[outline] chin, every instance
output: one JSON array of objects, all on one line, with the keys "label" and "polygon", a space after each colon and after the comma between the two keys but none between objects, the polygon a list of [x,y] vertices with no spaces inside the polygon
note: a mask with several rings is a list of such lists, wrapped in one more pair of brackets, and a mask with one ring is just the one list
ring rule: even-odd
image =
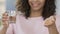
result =
[{"label": "chin", "polygon": [[39,8],[33,8],[33,10],[37,11],[41,9]]},{"label": "chin", "polygon": [[39,10],[43,7],[31,7],[31,9],[36,10],[34,11]]}]

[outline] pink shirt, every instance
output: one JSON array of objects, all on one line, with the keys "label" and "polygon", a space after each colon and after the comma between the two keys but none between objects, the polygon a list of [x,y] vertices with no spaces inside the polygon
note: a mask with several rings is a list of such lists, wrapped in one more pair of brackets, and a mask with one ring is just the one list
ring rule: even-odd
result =
[{"label": "pink shirt", "polygon": [[[8,29],[7,30],[6,34],[49,34],[48,29],[48,28],[44,26],[44,24],[43,20],[44,22],[43,17],[34,17],[26,19],[24,18],[26,17],[19,15],[17,15],[16,19],[16,23],[14,24],[12,23],[10,24]],[[60,32],[60,16],[56,16],[56,24],[59,34]]]}]

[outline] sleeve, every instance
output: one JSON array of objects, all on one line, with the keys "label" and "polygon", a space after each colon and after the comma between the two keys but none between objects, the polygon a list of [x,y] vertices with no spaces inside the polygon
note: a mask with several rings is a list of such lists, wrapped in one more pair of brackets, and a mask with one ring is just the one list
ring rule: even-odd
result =
[{"label": "sleeve", "polygon": [[59,33],[60,34],[60,16],[56,16],[56,26]]},{"label": "sleeve", "polygon": [[13,34],[14,33],[13,30],[13,24],[9,24],[9,26],[7,30],[6,34]]}]

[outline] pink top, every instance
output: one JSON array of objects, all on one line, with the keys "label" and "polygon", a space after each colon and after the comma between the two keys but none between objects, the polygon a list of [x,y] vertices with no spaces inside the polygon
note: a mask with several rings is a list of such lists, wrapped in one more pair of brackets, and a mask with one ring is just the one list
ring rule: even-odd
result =
[{"label": "pink top", "polygon": [[[48,29],[48,28],[44,26],[43,19],[43,17],[34,17],[26,19],[25,18],[24,16],[18,15],[17,15],[16,19],[16,23],[14,25],[13,23],[9,25],[9,29],[8,27],[6,34],[49,34]],[[56,24],[59,34],[60,32],[60,22],[59,24],[60,20],[60,16],[56,16]]]}]

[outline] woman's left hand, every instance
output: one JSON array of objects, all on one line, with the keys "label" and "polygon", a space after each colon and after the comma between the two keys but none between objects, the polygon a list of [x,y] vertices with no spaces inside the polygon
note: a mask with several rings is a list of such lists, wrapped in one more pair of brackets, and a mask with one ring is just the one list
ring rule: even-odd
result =
[{"label": "woman's left hand", "polygon": [[50,16],[49,18],[45,19],[44,23],[45,22],[44,26],[45,24],[46,27],[50,27],[51,25],[51,27],[54,26],[55,26],[55,22],[56,20],[55,16]]},{"label": "woman's left hand", "polygon": [[55,16],[52,16],[50,17],[45,20],[45,24],[44,24],[47,28],[48,26],[49,34],[59,34],[58,30],[57,30],[55,22],[56,20]]}]

